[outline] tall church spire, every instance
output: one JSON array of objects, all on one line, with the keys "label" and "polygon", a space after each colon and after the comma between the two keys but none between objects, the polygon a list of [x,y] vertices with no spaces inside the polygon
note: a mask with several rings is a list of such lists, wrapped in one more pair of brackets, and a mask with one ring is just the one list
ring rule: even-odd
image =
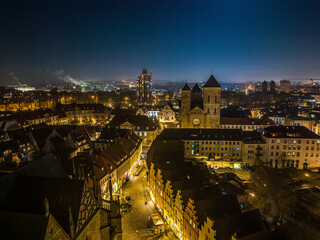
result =
[{"label": "tall church spire", "polygon": [[214,77],[212,73],[210,77],[211,78],[209,78],[203,87],[217,87],[221,88],[221,87],[220,85]]}]

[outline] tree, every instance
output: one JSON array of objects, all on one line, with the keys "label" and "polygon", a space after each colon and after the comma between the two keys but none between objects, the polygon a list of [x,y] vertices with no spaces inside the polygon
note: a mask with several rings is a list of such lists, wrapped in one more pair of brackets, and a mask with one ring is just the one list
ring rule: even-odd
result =
[{"label": "tree", "polygon": [[259,208],[263,215],[270,221],[282,222],[284,218],[288,217],[294,214],[295,207],[296,203],[296,196],[292,186],[289,185],[287,180],[284,175],[280,174],[277,170],[260,165],[256,167],[256,168],[252,175],[251,179],[253,183],[250,190],[252,196],[249,200],[253,206]]}]

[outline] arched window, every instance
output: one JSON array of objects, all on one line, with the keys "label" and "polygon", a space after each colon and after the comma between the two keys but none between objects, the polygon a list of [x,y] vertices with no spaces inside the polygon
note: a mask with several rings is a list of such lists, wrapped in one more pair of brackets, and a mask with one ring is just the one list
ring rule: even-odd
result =
[{"label": "arched window", "polygon": [[215,102],[217,102],[217,96],[215,96]]},{"label": "arched window", "polygon": [[216,113],[216,107],[214,110],[214,113]]},{"label": "arched window", "polygon": [[210,96],[208,96],[208,103],[210,103]]}]

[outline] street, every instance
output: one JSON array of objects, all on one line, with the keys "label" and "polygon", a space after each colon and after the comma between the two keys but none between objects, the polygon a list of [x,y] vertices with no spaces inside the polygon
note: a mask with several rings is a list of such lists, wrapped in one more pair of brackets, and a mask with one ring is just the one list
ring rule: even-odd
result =
[{"label": "street", "polygon": [[151,200],[149,199],[147,200],[147,204],[145,204],[146,196],[146,188],[147,182],[146,173],[146,169],[143,169],[139,175],[140,176],[134,176],[123,186],[122,190],[123,196],[131,196],[132,202],[132,208],[130,211],[122,213],[122,223],[123,235],[122,239],[126,240],[150,239],[155,239],[153,233],[152,226],[148,226],[148,219],[150,215],[157,212]]}]

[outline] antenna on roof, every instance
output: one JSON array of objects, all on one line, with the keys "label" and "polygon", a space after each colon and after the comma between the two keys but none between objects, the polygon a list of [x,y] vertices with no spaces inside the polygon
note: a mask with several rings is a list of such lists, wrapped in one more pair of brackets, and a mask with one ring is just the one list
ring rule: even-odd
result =
[{"label": "antenna on roof", "polygon": [[213,69],[211,69],[211,75],[213,75]]}]

